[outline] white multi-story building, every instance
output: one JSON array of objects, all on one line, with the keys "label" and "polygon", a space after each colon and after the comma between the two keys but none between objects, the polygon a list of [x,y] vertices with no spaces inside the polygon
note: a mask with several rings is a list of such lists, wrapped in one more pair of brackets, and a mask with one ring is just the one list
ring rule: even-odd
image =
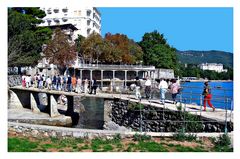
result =
[{"label": "white multi-story building", "polygon": [[221,72],[227,72],[227,69],[223,69],[223,64],[211,63],[203,63],[199,65],[200,69],[205,70],[210,70],[215,71],[220,73]]},{"label": "white multi-story building", "polygon": [[95,32],[99,34],[101,34],[101,15],[99,11],[95,7],[83,8],[80,7],[76,8],[64,7],[66,8],[54,7],[41,7],[41,9],[45,11],[46,15],[43,19],[43,23],[39,25],[42,26],[53,26],[71,24],[77,28],[78,29],[74,31],[73,36],[73,40],[77,38],[79,34],[85,37],[86,37],[92,33]]}]

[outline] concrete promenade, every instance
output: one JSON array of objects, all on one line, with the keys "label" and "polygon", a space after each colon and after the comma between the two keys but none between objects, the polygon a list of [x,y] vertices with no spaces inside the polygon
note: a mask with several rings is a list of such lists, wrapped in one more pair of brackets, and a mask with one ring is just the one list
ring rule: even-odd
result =
[{"label": "concrete promenade", "polygon": [[[73,92],[68,92],[53,90],[42,89],[34,88],[24,88],[21,86],[10,87],[11,90],[16,90],[29,91],[39,93],[45,93],[59,95],[73,96],[88,97],[100,98],[109,99],[116,99],[116,98],[124,100],[128,100],[132,102],[136,102],[140,103],[144,105],[151,105],[151,106],[163,108],[175,111],[179,111],[178,110],[176,105],[171,103],[171,101],[166,101],[165,105],[161,104],[160,104],[159,100],[153,99],[148,100],[144,99],[141,100],[141,101],[135,98],[134,92],[131,94],[123,94],[103,93],[97,93],[96,95],[90,94],[86,94],[82,93],[80,94]],[[214,111],[213,113],[211,108],[207,107],[207,111],[201,111],[201,107],[196,105],[186,104],[182,103],[182,109],[183,107],[183,112],[185,108],[185,111],[191,113],[191,114],[200,115],[206,118],[210,119],[214,121],[219,121],[224,122],[225,120],[234,122],[233,121],[233,111],[229,110],[222,109],[216,108],[215,113]]]}]

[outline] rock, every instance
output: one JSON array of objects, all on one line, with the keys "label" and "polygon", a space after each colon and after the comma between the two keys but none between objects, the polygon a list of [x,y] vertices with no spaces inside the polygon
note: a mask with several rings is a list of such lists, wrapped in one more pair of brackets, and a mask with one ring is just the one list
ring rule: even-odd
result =
[{"label": "rock", "polygon": [[57,136],[57,133],[54,131],[53,130],[50,134],[50,136],[55,137]]},{"label": "rock", "polygon": [[217,128],[218,130],[217,126],[213,125],[212,128],[212,132],[217,132]]},{"label": "rock", "polygon": [[33,137],[37,137],[39,133],[38,130],[32,130],[32,132],[31,132]]},{"label": "rock", "polygon": [[48,133],[46,132],[42,135],[45,137],[49,137]]}]

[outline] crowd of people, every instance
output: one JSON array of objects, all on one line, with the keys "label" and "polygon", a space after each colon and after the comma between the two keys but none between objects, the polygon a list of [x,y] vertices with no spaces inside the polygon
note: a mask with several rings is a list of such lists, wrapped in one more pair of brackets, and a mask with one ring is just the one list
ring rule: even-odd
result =
[{"label": "crowd of people", "polygon": [[[98,86],[95,78],[92,79],[94,80],[88,80],[87,78],[83,80],[79,77],[71,76],[69,75],[65,76],[61,75],[56,75],[52,76],[52,77],[39,74],[35,74],[34,76],[28,75],[23,75],[22,78],[22,86],[27,88],[32,87],[42,89],[55,90],[71,92],[82,93],[96,94],[96,90]],[[170,80],[166,80],[162,78],[159,83],[158,86],[159,91],[160,95],[160,102],[161,104],[165,104],[165,98],[166,100],[165,94],[170,91],[172,98],[173,104],[177,104],[177,95],[180,93],[181,89],[179,82],[175,79]],[[212,98],[211,89],[207,82],[203,83],[205,84],[202,95],[204,96],[204,110],[202,111],[206,111],[206,105],[208,102],[208,104],[215,112],[215,107],[212,105],[211,100]],[[150,99],[151,97],[152,82],[150,78],[147,76],[144,83],[144,90],[146,99]],[[135,94],[136,98],[141,100],[142,99],[141,90],[143,87],[140,81],[139,77],[136,77],[134,85],[135,85]]]},{"label": "crowd of people", "polygon": [[52,76],[52,77],[39,74],[35,74],[34,76],[28,75],[23,75],[22,78],[22,87],[30,88],[28,87],[30,87],[42,89],[55,90],[80,93],[85,93],[96,94],[96,90],[98,86],[95,77],[92,81],[87,79],[82,80],[81,78],[73,76],[68,75],[66,76],[61,75],[56,75]]},{"label": "crowd of people", "polygon": [[[167,92],[171,93],[172,98],[172,102],[173,104],[177,104],[177,95],[181,92],[182,88],[180,86],[179,81],[178,83],[176,79],[168,80],[166,80],[162,78],[159,83],[158,86],[159,91],[160,95],[160,103],[164,105],[166,97],[165,96]],[[214,111],[215,111],[215,107],[212,105],[211,100],[212,99],[211,88],[208,83],[209,82],[205,82],[204,85],[203,92],[202,94],[204,98],[203,99],[204,107],[203,111],[206,111],[207,102],[208,104],[212,109]],[[146,77],[146,80],[144,84],[145,88],[145,95],[146,99],[149,99],[151,95],[152,82],[149,77]],[[142,96],[141,95],[141,87],[142,89],[141,83],[139,77],[136,77],[135,84],[135,94],[136,98],[141,100]]]},{"label": "crowd of people", "polygon": [[[172,79],[171,81],[166,81],[165,79],[161,79],[159,85],[158,83],[158,87],[160,92],[160,102],[163,104],[165,104],[165,93],[169,91],[172,95],[173,104],[176,104],[176,100],[177,94],[179,94],[181,88],[179,83],[177,83],[176,79]],[[145,81],[144,83],[144,90],[146,99],[150,99],[151,97],[152,82],[148,76],[147,76]],[[141,83],[139,77],[136,77],[135,84],[135,95],[137,99],[141,99],[142,98],[141,93],[141,88],[143,88],[141,85]]]}]

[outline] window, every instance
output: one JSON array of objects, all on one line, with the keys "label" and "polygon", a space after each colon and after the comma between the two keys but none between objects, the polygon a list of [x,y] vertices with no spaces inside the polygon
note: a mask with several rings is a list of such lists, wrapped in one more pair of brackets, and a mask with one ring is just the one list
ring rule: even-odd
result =
[{"label": "window", "polygon": [[90,20],[88,20],[87,23],[88,27],[90,24]]},{"label": "window", "polygon": [[90,16],[91,14],[91,10],[87,10],[87,16]]}]

